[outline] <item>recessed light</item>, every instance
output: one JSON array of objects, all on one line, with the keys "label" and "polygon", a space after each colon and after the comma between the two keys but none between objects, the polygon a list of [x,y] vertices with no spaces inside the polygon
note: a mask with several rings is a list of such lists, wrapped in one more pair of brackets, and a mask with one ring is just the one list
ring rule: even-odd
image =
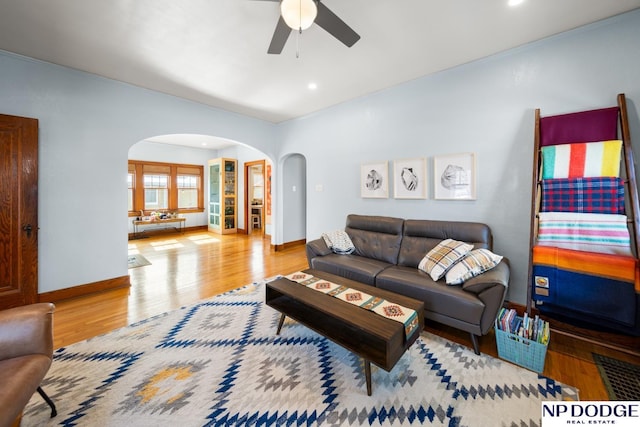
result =
[{"label": "recessed light", "polygon": [[524,0],[508,0],[508,5],[512,7],[518,6],[524,2]]},{"label": "recessed light", "polygon": [[308,84],[308,89],[311,90],[316,90],[317,88],[317,84],[314,82],[312,82]]}]

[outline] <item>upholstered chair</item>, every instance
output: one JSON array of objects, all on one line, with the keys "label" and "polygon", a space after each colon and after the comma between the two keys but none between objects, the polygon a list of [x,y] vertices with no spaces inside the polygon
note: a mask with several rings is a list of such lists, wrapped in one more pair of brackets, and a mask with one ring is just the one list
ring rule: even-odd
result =
[{"label": "upholstered chair", "polygon": [[53,345],[53,333],[52,329],[54,305],[50,303],[38,303],[0,311],[0,376],[1,380],[0,393],[0,427],[18,425],[23,409],[36,391],[44,398],[51,408],[51,418],[56,415],[55,406],[40,386],[52,363]]}]

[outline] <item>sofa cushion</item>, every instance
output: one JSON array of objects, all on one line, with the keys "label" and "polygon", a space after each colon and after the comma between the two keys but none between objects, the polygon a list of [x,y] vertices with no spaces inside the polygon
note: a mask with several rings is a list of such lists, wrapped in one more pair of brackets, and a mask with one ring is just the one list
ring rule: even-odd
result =
[{"label": "sofa cushion", "polygon": [[473,293],[465,291],[460,287],[447,286],[444,281],[437,282],[432,280],[429,275],[415,268],[396,266],[392,266],[379,273],[376,279],[376,286],[380,288],[423,301],[425,305],[425,313],[432,312],[469,324],[477,324],[485,309],[485,304]]},{"label": "sofa cushion", "polygon": [[404,220],[399,218],[386,217],[380,216],[367,216],[350,214],[347,218],[345,230],[353,243],[356,249],[354,253],[357,255],[391,264],[396,264],[398,259],[398,255],[402,238]]},{"label": "sofa cushion", "polygon": [[418,269],[429,274],[435,282],[446,275],[444,274],[459,260],[464,257],[467,253],[473,249],[473,246],[467,243],[451,239],[446,239],[441,242],[434,248],[427,253],[418,266]]},{"label": "sofa cushion", "polygon": [[353,254],[347,255],[330,254],[325,256],[313,258],[310,265],[311,268],[334,274],[363,283],[370,285],[375,285],[375,276],[392,264],[364,257]]},{"label": "sofa cushion", "polygon": [[446,275],[446,283],[449,285],[454,285],[461,284],[471,278],[479,275],[493,268],[501,261],[503,257],[499,255],[497,255],[486,249],[476,249],[467,254],[450,268]]},{"label": "sofa cushion", "polygon": [[443,240],[448,238],[472,244],[475,249],[481,248],[492,249],[492,238],[490,228],[485,224],[480,223],[426,220],[405,220],[402,242],[397,264],[403,266],[417,268],[420,262],[427,253]]}]

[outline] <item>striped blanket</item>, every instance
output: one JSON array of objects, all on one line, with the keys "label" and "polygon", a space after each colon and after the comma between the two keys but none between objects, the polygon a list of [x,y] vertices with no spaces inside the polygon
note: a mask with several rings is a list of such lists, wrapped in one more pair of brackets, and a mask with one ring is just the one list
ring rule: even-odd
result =
[{"label": "striped blanket", "polygon": [[539,212],[538,245],[606,254],[631,255],[629,231],[627,227],[627,217],[623,215],[616,215],[585,213],[559,212]]},{"label": "striped blanket", "polygon": [[618,140],[609,141],[565,144],[542,147],[543,169],[543,179],[564,178],[605,176],[618,177],[620,172],[620,165],[622,141]]},{"label": "striped blanket", "polygon": [[601,319],[634,326],[636,313],[636,293],[640,293],[638,267],[636,259],[630,256],[608,255],[549,247],[534,246],[533,251],[533,299],[538,303],[551,304]]},{"label": "striped blanket", "polygon": [[541,212],[567,212],[590,213],[625,214],[624,188],[622,179],[614,177],[578,177],[580,178],[557,179],[542,180],[542,189]]}]

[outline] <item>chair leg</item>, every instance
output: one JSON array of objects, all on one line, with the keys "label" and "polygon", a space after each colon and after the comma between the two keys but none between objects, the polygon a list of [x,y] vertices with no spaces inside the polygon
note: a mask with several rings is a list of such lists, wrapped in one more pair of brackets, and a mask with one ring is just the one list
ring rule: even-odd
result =
[{"label": "chair leg", "polygon": [[37,390],[40,395],[51,408],[51,418],[55,417],[57,415],[57,411],[54,403],[53,402],[44,391],[41,387],[38,387]]},{"label": "chair leg", "polygon": [[478,338],[475,334],[471,333],[470,333],[474,351],[476,355],[480,355],[479,347],[478,342]]}]

